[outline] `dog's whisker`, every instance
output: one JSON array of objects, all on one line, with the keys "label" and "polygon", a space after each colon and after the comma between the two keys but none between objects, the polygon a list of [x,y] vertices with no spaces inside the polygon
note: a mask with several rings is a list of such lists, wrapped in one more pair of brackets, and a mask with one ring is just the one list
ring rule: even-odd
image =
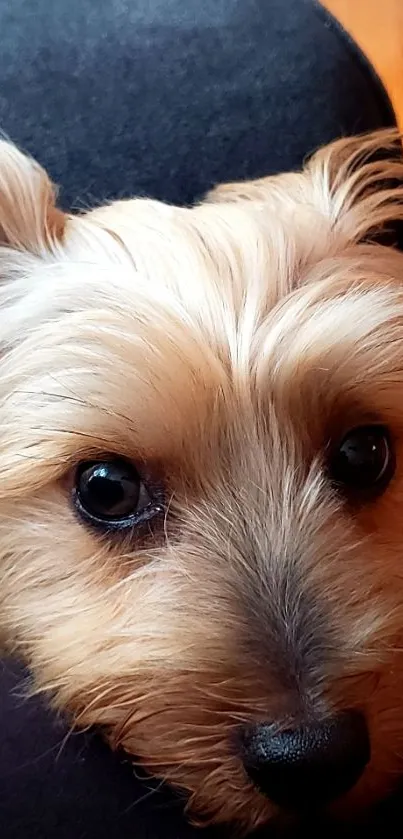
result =
[{"label": "dog's whisker", "polygon": [[[154,798],[161,790],[164,786],[165,783],[164,780],[160,780],[158,784],[154,787],[150,787],[144,794],[134,800],[128,807],[123,810],[123,814],[126,815],[134,809],[148,801],[150,798]],[[136,778],[144,783],[144,778],[139,777],[135,775]],[[154,801],[153,803],[154,807],[155,805]]]}]

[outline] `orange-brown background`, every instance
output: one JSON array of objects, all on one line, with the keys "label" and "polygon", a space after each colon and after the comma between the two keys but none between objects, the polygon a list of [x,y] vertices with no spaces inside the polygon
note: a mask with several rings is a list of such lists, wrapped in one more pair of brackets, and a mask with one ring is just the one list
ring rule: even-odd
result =
[{"label": "orange-brown background", "polygon": [[353,36],[372,62],[387,89],[397,114],[401,130],[403,130],[403,0],[323,0],[324,5],[335,15]]}]

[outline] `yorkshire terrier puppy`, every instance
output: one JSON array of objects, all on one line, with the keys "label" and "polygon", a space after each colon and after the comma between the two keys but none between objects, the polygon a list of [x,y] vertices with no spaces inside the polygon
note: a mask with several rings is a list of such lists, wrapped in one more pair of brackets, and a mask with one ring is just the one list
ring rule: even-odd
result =
[{"label": "yorkshire terrier puppy", "polygon": [[403,166],[394,136],[384,134],[338,141],[315,154],[303,171],[220,188],[194,209],[177,208],[149,200],[120,201],[74,217],[57,210],[51,185],[43,169],[6,142],[0,144],[0,569],[0,629],[2,648],[29,663],[36,685],[78,726],[101,726],[113,747],[121,747],[151,773],[187,793],[191,817],[200,822],[230,822],[243,833],[282,815],[322,809],[342,818],[360,815],[394,788],[403,766],[403,254],[381,236],[403,216]]}]

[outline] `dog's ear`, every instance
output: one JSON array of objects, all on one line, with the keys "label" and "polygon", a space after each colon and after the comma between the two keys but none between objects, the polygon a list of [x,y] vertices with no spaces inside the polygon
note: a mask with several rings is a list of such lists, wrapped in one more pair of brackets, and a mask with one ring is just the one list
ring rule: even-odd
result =
[{"label": "dog's ear", "polygon": [[66,215],[55,206],[55,190],[46,173],[34,160],[21,152],[12,144],[0,139],[0,246],[7,246],[20,251],[27,251],[41,255],[63,237]]},{"label": "dog's ear", "polygon": [[[385,129],[370,134],[338,140],[320,149],[310,158],[301,172],[292,172],[245,182],[225,184],[214,189],[206,198],[207,203],[228,203],[251,202],[270,205],[273,210],[281,214],[285,208],[293,215],[304,207],[310,207],[330,222],[330,233],[337,235],[339,244],[351,244],[370,239],[386,240],[389,245],[392,239],[398,238],[399,228],[403,219],[403,164],[402,147],[398,132],[392,129]],[[311,224],[311,215],[307,223]]]},{"label": "dog's ear", "polygon": [[332,228],[341,238],[351,244],[376,239],[391,244],[391,237],[398,238],[403,217],[403,156],[401,140],[397,130],[387,129],[351,138],[344,138],[324,147],[314,154],[304,169],[312,194],[313,203],[330,219]]}]

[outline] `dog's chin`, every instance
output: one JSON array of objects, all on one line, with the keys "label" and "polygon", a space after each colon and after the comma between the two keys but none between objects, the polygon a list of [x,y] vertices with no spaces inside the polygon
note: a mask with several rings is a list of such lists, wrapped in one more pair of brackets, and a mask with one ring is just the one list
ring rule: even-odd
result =
[{"label": "dog's chin", "polygon": [[395,792],[368,798],[353,792],[334,803],[322,807],[308,806],[301,811],[283,809],[264,799],[257,793],[255,803],[252,796],[245,796],[244,808],[241,804],[236,819],[231,808],[231,789],[225,802],[214,814],[208,813],[211,802],[207,802],[200,813],[187,804],[186,811],[189,821],[197,827],[211,827],[218,826],[224,830],[224,834],[239,839],[250,836],[254,839],[269,839],[278,837],[286,839],[301,839],[309,835],[310,839],[317,837],[321,839],[340,839],[341,836],[353,839],[365,839],[375,830],[383,831],[395,830],[396,819],[400,820],[403,790],[401,784]]},{"label": "dog's chin", "polygon": [[255,828],[252,823],[246,830],[246,834],[253,834],[254,839],[264,839],[278,836],[291,839],[307,837],[322,839],[340,839],[341,836],[353,839],[366,839],[375,829],[383,832],[395,831],[396,820],[401,818],[403,787],[402,782],[390,792],[391,785],[386,783],[375,788],[367,782],[365,777],[355,788],[335,802],[322,807],[309,806],[299,811],[286,811],[267,802],[266,818]]},{"label": "dog's chin", "polygon": [[[235,816],[231,804],[233,792],[229,787],[227,796],[220,806],[218,800],[216,812],[211,812],[212,799],[204,801],[202,796],[199,802],[201,809],[192,801],[184,807],[190,823],[198,827],[220,827],[232,837],[242,837],[252,836],[257,838],[283,836],[287,839],[308,836],[333,837],[337,836],[366,837],[375,826],[383,830],[387,823],[394,824],[396,816],[396,808],[400,808],[399,791],[376,800],[354,800],[354,795],[349,795],[330,805],[321,807],[309,806],[299,811],[282,809],[259,795],[245,795],[244,803],[239,795],[238,812]],[[177,788],[173,793],[182,801],[186,793]]]},{"label": "dog's chin", "polygon": [[[320,806],[312,803],[299,809],[287,809],[276,804],[245,780],[243,767],[234,766],[230,776],[228,766],[216,767],[209,773],[204,765],[194,766],[191,776],[184,771],[182,767],[166,768],[163,777],[171,791],[174,800],[183,805],[188,821],[196,827],[220,827],[232,837],[274,837],[278,836],[303,837],[308,830],[310,835],[323,838],[329,836],[367,836],[369,829],[376,825],[382,826],[385,820],[392,817],[399,794],[399,789],[392,794],[388,783],[373,779],[370,769],[351,791],[334,802]],[[129,745],[121,751],[136,765],[136,774],[157,786],[162,782],[154,778],[151,768],[147,770],[147,758],[139,759],[129,752]],[[109,744],[115,748],[113,737]]]}]

